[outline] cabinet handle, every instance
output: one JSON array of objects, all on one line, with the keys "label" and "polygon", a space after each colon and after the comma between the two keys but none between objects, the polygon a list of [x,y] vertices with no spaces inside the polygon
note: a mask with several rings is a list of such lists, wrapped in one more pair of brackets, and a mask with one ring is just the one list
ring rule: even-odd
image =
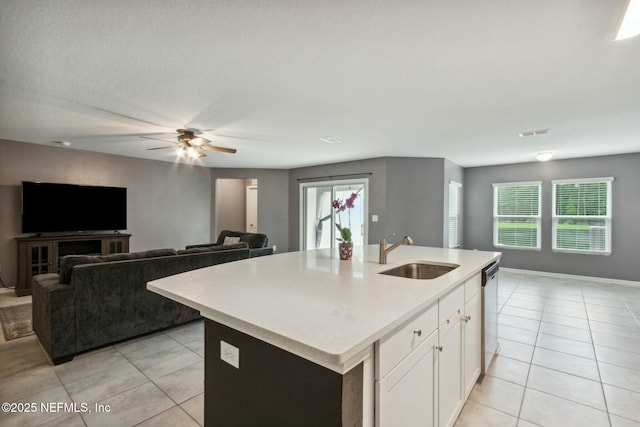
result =
[{"label": "cabinet handle", "polygon": [[468,316],[464,316],[462,319],[463,321],[468,322],[470,319],[471,321],[471,316],[467,315]]},{"label": "cabinet handle", "polygon": [[443,347],[441,346],[436,346],[435,349],[439,351],[440,352],[444,351],[443,350]]},{"label": "cabinet handle", "polygon": [[446,321],[446,324],[449,324],[450,322],[450,321],[448,318]]},{"label": "cabinet handle", "polygon": [[422,335],[422,332],[419,328],[418,330],[414,330],[413,333],[419,337]]}]

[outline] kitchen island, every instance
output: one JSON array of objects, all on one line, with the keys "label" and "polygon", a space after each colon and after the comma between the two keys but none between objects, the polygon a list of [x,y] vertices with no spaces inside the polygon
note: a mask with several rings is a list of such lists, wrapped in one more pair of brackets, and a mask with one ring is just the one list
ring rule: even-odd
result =
[{"label": "kitchen island", "polygon": [[[354,248],[353,261],[340,261],[335,250],[301,251],[239,261],[196,270],[150,282],[147,289],[200,311],[205,320],[205,426],[236,425],[284,426],[291,425],[374,426],[378,413],[374,403],[378,398],[375,389],[382,374],[377,355],[380,342],[437,305],[439,300],[475,276],[486,266],[500,259],[500,253],[408,246],[401,246],[390,254],[387,266],[378,264],[378,245]],[[410,279],[378,274],[397,265],[416,261],[457,264],[456,269],[435,279],[425,280]],[[415,341],[421,343],[425,337],[416,333]]]}]

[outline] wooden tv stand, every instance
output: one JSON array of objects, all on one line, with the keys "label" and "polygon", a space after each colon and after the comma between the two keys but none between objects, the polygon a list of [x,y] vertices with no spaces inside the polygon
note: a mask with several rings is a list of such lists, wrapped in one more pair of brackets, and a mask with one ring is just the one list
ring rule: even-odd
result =
[{"label": "wooden tv stand", "polygon": [[30,295],[32,293],[31,286],[31,279],[33,275],[58,272],[60,259],[66,255],[106,255],[125,252],[129,252],[129,241],[131,234],[92,234],[76,233],[65,235],[47,235],[16,238],[18,246],[18,271],[15,291],[18,296]]}]

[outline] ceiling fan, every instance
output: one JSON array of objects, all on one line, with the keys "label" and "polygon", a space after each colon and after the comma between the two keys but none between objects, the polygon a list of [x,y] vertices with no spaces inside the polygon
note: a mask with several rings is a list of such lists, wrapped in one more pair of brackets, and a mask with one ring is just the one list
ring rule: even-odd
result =
[{"label": "ceiling fan", "polygon": [[[210,150],[234,154],[238,150],[230,148],[216,146],[212,145],[210,140],[198,135],[202,132],[192,129],[177,129],[178,136],[177,137],[177,154],[181,157],[187,157],[193,159],[204,157],[206,156],[204,150]],[[175,148],[175,144],[170,146],[150,148],[147,150],[158,150],[171,148]],[[149,139],[157,139],[155,138],[145,137]]]}]

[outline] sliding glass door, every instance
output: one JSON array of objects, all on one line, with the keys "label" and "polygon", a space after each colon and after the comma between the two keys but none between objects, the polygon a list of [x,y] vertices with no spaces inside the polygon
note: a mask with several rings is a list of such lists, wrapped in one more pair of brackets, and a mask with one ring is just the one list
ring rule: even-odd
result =
[{"label": "sliding glass door", "polygon": [[[301,249],[305,250],[336,247],[339,242],[335,239],[341,236],[335,224],[350,228],[352,234],[352,241],[354,245],[363,245],[367,242],[366,238],[368,194],[368,179],[363,179],[343,181],[317,182],[300,184],[300,205],[301,218],[300,225]],[[339,211],[333,208],[333,204],[336,200],[343,205],[350,199],[354,201],[352,207]]]}]

